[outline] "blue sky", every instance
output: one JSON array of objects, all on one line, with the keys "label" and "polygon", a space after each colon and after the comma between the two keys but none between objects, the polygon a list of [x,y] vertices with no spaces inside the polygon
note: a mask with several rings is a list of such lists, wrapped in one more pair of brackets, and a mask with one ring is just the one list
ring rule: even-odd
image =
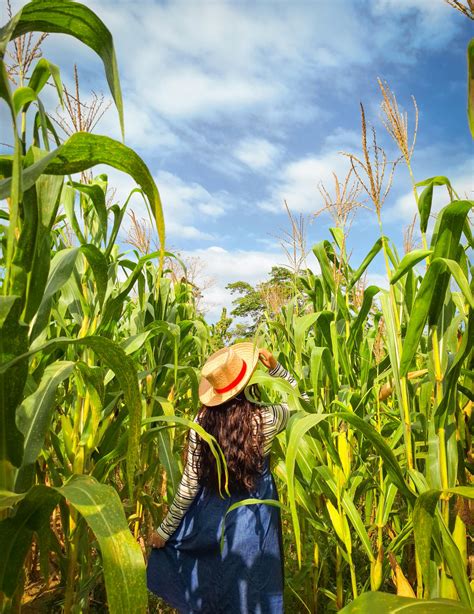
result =
[{"label": "blue sky", "polygon": [[[439,174],[448,175],[459,192],[472,198],[473,150],[466,119],[466,45],[473,31],[469,20],[440,0],[343,0],[229,2],[194,0],[163,2],[120,0],[96,0],[85,3],[98,13],[114,35],[124,96],[126,141],[145,159],[158,185],[165,207],[168,246],[191,258],[200,258],[204,276],[215,281],[204,293],[209,319],[217,318],[221,308],[232,300],[224,285],[241,278],[254,283],[265,278],[272,265],[286,263],[277,238],[288,225],[283,203],[285,199],[293,212],[310,216],[322,206],[318,185],[321,180],[330,189],[332,170],[344,177],[349,162],[338,151],[360,152],[360,100],[391,159],[398,155],[380,123],[378,76],[388,81],[413,126],[411,95],[415,96],[420,111],[418,138],[413,161],[416,180]],[[50,36],[44,47],[44,56],[60,65],[64,82],[70,82],[72,62],[77,62],[83,88],[107,92],[100,61],[88,49],[62,36]],[[407,174],[400,164],[383,212],[385,231],[401,248],[404,228],[411,222],[415,207]],[[378,235],[374,215],[362,210],[352,226],[349,242],[355,267]],[[308,225],[308,246],[329,236],[330,219],[322,215]],[[95,131],[120,138],[116,113],[112,108]],[[133,187],[126,177],[115,172],[108,173],[120,197]],[[382,283],[383,261],[375,261],[367,282]],[[138,199],[133,206],[139,216],[147,214]],[[438,208],[447,202],[443,195],[435,202]],[[316,265],[312,255],[307,263]]]}]

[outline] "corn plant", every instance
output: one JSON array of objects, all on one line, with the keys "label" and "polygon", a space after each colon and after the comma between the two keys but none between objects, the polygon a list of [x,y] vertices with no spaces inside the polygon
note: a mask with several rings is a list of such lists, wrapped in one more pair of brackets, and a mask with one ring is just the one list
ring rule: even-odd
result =
[{"label": "corn plant", "polygon": [[[94,596],[112,612],[146,611],[144,560],[140,546],[165,513],[182,468],[181,453],[197,404],[198,368],[219,340],[197,311],[192,286],[167,270],[163,218],[158,190],[144,162],[128,147],[104,136],[75,132],[62,145],[41,101],[41,89],[51,79],[62,102],[63,90],[58,68],[42,57],[11,91],[3,60],[8,42],[33,31],[66,33],[77,38],[100,55],[123,130],[120,87],[111,34],[93,12],[77,2],[48,0],[29,3],[0,30],[0,96],[10,111],[13,154],[0,156],[0,198],[7,200],[7,210],[0,209],[1,280],[0,309],[0,605],[3,612],[19,610],[25,585],[40,570],[46,585],[55,586],[56,604],[67,612],[89,611]],[[446,176],[417,182],[411,164],[415,138],[408,139],[408,125],[387,85],[380,81],[386,125],[408,167],[418,211],[423,247],[400,256],[383,229],[381,211],[390,189],[390,169],[376,140],[369,146],[364,109],[362,113],[363,152],[359,158],[349,153],[352,170],[342,184],[336,179],[336,199],[323,189],[327,209],[337,204],[332,238],[313,247],[321,272],[294,268],[291,300],[259,328],[260,342],[270,346],[311,398],[304,402],[290,386],[259,371],[253,376],[268,400],[287,394],[294,416],[276,445],[275,470],[282,488],[288,579],[287,601],[291,611],[390,610],[423,598],[434,612],[448,605],[456,611],[471,611],[474,602],[466,563],[472,476],[472,282],[468,256],[472,241],[468,213],[473,203],[460,199]],[[346,235],[357,194],[364,189],[371,200],[381,234],[356,268],[347,260]],[[152,253],[148,243],[137,251],[123,252],[116,241],[135,193],[142,195],[156,224],[161,245]],[[103,162],[129,174],[139,185],[123,203],[110,201],[107,175],[72,177]],[[383,256],[390,290],[362,285],[363,276],[379,252]],[[445,189],[447,204],[430,228],[433,191]],[[201,430],[222,472],[226,466],[214,439]]]},{"label": "corn plant", "polygon": [[[56,551],[64,585],[64,612],[82,609],[91,571],[91,547],[99,548],[110,610],[117,612],[146,610],[144,562],[139,546],[130,533],[119,495],[110,485],[99,482],[94,476],[96,447],[110,443],[114,413],[122,414],[115,422],[126,422],[124,450],[126,470],[122,472],[122,485],[134,499],[134,473],[138,466],[142,411],[138,377],[132,360],[113,336],[112,319],[120,317],[126,299],[147,258],[135,263],[128,281],[117,285],[118,258],[115,242],[125,207],[106,206],[104,178],[83,185],[65,177],[103,163],[128,173],[137,182],[155,217],[162,250],[154,256],[163,262],[164,223],[158,190],[144,162],[129,148],[111,138],[78,132],[60,144],[39,96],[49,77],[53,78],[61,102],[62,88],[58,68],[43,58],[37,62],[26,85],[24,78],[12,93],[3,61],[7,43],[31,31],[59,32],[76,37],[100,56],[123,130],[122,99],[112,38],[104,23],[88,8],[78,3],[49,1],[27,4],[0,30],[0,96],[10,110],[13,156],[1,156],[0,198],[7,200],[8,210],[2,212],[2,278],[0,302],[0,468],[2,560],[0,564],[0,604],[3,611],[17,608],[23,592],[23,563],[34,539],[41,554],[43,574],[48,575],[48,551]],[[65,244],[65,219],[80,244],[76,247]],[[53,530],[49,517],[60,509],[61,532]],[[60,415],[51,429],[53,411]],[[51,150],[51,138],[57,147]],[[89,529],[95,537],[91,543]]]},{"label": "corn plant", "polygon": [[[472,240],[468,216],[473,202],[459,199],[447,177],[436,177],[417,183],[410,168],[414,145],[408,145],[407,119],[402,117],[386,84],[381,85],[389,132],[397,142],[412,178],[424,248],[409,251],[401,258],[383,231],[381,209],[390,187],[381,183],[386,176],[384,155],[375,139],[371,149],[367,144],[365,112],[362,107],[363,158],[351,157],[353,171],[373,203],[381,235],[356,269],[347,260],[343,225],[331,229],[333,242],[323,241],[312,248],[320,267],[319,275],[309,270],[298,278],[299,293],[282,311],[278,319],[270,320],[261,328],[262,342],[270,345],[312,399],[302,410],[300,401],[290,398],[294,413],[285,437],[280,436],[280,454],[275,470],[286,485],[286,499],[291,517],[300,571],[296,571],[302,585],[294,607],[305,607],[307,612],[340,608],[363,592],[395,587],[399,597],[459,600],[459,611],[471,611],[474,601],[467,565],[468,500],[473,498],[471,456],[473,298],[468,255]],[[383,253],[389,284],[388,290],[372,285],[360,292],[359,281],[378,252]],[[448,203],[437,217],[434,227],[428,229],[434,189],[446,189]],[[353,607],[393,607],[391,599],[385,601],[374,592]],[[276,385],[256,377],[271,389]]]}]

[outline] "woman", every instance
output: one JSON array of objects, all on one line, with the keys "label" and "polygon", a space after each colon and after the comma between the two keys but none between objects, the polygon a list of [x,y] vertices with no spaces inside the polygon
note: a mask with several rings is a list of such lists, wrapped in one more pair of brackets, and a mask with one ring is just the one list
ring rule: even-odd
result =
[{"label": "woman", "polygon": [[[208,445],[192,429],[189,434],[186,466],[174,500],[164,520],[151,539],[152,549],[148,563],[147,576],[149,589],[179,610],[181,614],[199,613],[216,614],[278,614],[283,612],[283,559],[279,508],[268,504],[254,504],[239,507],[225,515],[231,505],[246,498],[279,500],[275,484],[269,469],[269,456],[273,438],[286,427],[289,413],[287,405],[257,405],[247,400],[244,390],[260,360],[272,376],[286,378],[294,388],[295,381],[268,350],[255,348],[254,343],[240,343],[218,351],[209,358],[203,367],[199,391],[202,407],[195,420],[217,440],[226,458],[231,496],[220,497],[216,463]],[[221,552],[220,540],[225,518],[225,541]]]}]

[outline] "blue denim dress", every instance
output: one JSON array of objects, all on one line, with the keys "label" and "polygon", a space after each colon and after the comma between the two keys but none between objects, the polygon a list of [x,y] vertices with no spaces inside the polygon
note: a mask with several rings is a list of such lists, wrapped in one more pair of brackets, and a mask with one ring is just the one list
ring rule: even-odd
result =
[{"label": "blue denim dress", "polygon": [[147,573],[148,588],[183,614],[283,614],[283,564],[280,508],[264,504],[257,504],[239,507],[228,514],[225,519],[225,543],[221,554],[220,540],[224,516],[231,505],[244,498],[278,499],[277,489],[269,467],[268,455],[264,464],[264,469],[254,492],[223,498],[205,488],[201,488],[175,531],[162,549],[152,549],[148,562]]}]

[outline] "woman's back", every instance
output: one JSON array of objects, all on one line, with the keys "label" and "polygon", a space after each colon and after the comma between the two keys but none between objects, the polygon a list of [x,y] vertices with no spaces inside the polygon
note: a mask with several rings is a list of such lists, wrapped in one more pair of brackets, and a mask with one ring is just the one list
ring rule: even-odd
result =
[{"label": "woman's back", "polygon": [[[148,565],[148,587],[178,609],[180,613],[237,614],[281,614],[283,610],[283,560],[281,536],[281,524],[276,484],[270,471],[269,454],[273,440],[286,426],[289,413],[286,404],[264,405],[250,403],[243,397],[236,399],[237,393],[230,404],[223,402],[201,410],[195,420],[218,441],[225,455],[230,478],[230,497],[219,494],[215,460],[207,445],[194,430],[190,430],[186,465],[177,493],[168,513],[157,531],[166,541],[166,546],[158,550],[153,550]],[[269,371],[271,375],[283,377],[295,386],[293,378],[278,364]],[[218,392],[226,387],[217,382],[213,389]],[[241,371],[237,364],[236,373]]]}]

